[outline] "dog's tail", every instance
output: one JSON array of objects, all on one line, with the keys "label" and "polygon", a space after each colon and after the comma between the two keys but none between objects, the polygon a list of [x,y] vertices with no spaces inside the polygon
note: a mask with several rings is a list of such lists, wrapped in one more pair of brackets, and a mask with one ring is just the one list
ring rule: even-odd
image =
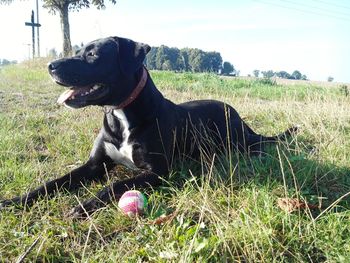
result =
[{"label": "dog's tail", "polygon": [[275,136],[266,136],[255,134],[249,134],[248,146],[248,150],[251,155],[254,155],[261,154],[263,151],[264,146],[268,143],[272,143],[280,140],[284,140],[293,135],[294,134],[296,134],[299,128],[299,126],[294,126],[281,133]]},{"label": "dog's tail", "polygon": [[285,131],[275,136],[267,137],[264,138],[268,141],[274,141],[283,140],[288,138],[297,133],[300,128],[301,127],[297,125],[289,128]]}]

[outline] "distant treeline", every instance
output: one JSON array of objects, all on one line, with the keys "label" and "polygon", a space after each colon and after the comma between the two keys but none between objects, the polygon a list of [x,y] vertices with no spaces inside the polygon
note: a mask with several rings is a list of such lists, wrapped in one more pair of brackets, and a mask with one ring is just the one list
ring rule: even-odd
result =
[{"label": "distant treeline", "polygon": [[275,72],[271,70],[266,71],[254,70],[253,73],[254,76],[257,77],[261,76],[265,78],[269,78],[276,77],[286,79],[306,80],[308,80],[306,75],[302,74],[300,71],[296,70],[291,74],[285,71],[277,71]]},{"label": "distant treeline", "polygon": [[6,59],[1,59],[0,57],[0,66],[4,66],[13,64],[17,64],[17,61],[15,60],[10,61]]},{"label": "distant treeline", "polygon": [[158,47],[152,47],[151,51],[147,55],[145,63],[148,69],[163,70],[181,71],[202,72],[209,72],[225,74],[230,74],[234,72],[234,68],[232,64],[228,62],[223,62],[223,60],[220,53],[215,51],[210,52],[206,52],[202,50],[195,48],[185,48],[181,49],[175,48],[171,48],[164,45]]}]

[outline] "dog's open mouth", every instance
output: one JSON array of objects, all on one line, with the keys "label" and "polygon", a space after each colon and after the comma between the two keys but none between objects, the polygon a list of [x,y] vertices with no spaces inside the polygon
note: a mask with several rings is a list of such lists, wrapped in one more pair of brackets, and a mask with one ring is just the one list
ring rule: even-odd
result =
[{"label": "dog's open mouth", "polygon": [[57,101],[57,103],[62,104],[66,104],[69,106],[76,107],[85,106],[89,104],[93,104],[94,102],[99,100],[103,98],[107,95],[108,91],[107,87],[99,84],[95,84],[93,85],[86,86],[80,87],[73,87],[68,90],[67,90],[60,95]]},{"label": "dog's open mouth", "polygon": [[98,85],[92,85],[94,86],[78,87],[74,87],[62,93],[59,97],[57,101],[60,104],[62,104],[67,101],[76,99],[80,98],[84,98],[90,95],[93,95],[94,92],[102,88],[102,86]]}]

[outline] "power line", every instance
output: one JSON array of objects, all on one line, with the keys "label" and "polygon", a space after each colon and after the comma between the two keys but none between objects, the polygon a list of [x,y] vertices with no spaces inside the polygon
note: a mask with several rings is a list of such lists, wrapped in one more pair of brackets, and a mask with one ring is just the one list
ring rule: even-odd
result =
[{"label": "power line", "polygon": [[348,9],[350,10],[350,6],[346,6],[333,3],[335,2],[330,2],[318,0],[312,0],[312,1],[325,4],[328,5],[330,5],[336,7]]},{"label": "power line", "polygon": [[301,12],[308,14],[311,14],[321,16],[326,16],[335,19],[342,20],[350,22],[350,19],[344,17],[340,17],[335,15],[322,13],[316,12],[309,10],[302,9],[288,6],[282,5],[277,3],[273,3],[260,0],[253,0],[253,1],[268,5],[275,6],[291,10],[293,10]]},{"label": "power line", "polygon": [[303,4],[288,0],[282,0],[282,2],[290,3],[296,5],[298,5],[309,8],[320,10],[320,11],[328,13],[332,15],[334,14],[344,16],[350,17],[350,13],[339,12],[334,10],[330,10],[325,8],[317,7],[319,6],[308,5],[303,3]]}]

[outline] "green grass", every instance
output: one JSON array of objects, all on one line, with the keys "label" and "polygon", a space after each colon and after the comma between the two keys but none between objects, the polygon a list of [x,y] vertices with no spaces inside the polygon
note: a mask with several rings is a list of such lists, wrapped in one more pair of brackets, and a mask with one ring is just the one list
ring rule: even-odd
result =
[{"label": "green grass", "polygon": [[[208,98],[224,100],[234,106],[249,124],[258,132],[269,135],[278,133],[295,123],[301,125],[301,131],[289,141],[270,147],[262,158],[249,158],[245,156],[218,156],[213,164],[205,160],[199,165],[187,162],[176,165],[164,186],[147,192],[149,207],[147,215],[136,220],[129,220],[119,212],[115,203],[96,213],[89,220],[77,221],[64,215],[80,201],[89,198],[101,188],[101,184],[93,184],[73,193],[61,192],[52,199],[43,198],[31,208],[22,210],[11,208],[0,211],[0,261],[15,261],[38,238],[38,242],[27,256],[27,262],[267,262],[347,262],[350,257],[350,200],[347,194],[350,190],[350,100],[337,85],[329,86],[314,83],[282,84],[251,79],[223,78],[210,74],[150,72],[155,83],[168,98],[179,103],[192,99]],[[49,79],[43,60],[0,68],[0,199],[9,198],[34,188],[47,180],[60,176],[86,161],[97,131],[101,125],[103,112],[100,108],[94,107],[73,111],[57,105],[55,101],[64,88],[57,86]],[[300,209],[291,213],[281,210],[277,205],[277,200],[282,197],[299,198],[313,204],[321,205],[319,209]],[[161,214],[167,215],[176,212],[176,217],[160,226],[151,224]]]}]

